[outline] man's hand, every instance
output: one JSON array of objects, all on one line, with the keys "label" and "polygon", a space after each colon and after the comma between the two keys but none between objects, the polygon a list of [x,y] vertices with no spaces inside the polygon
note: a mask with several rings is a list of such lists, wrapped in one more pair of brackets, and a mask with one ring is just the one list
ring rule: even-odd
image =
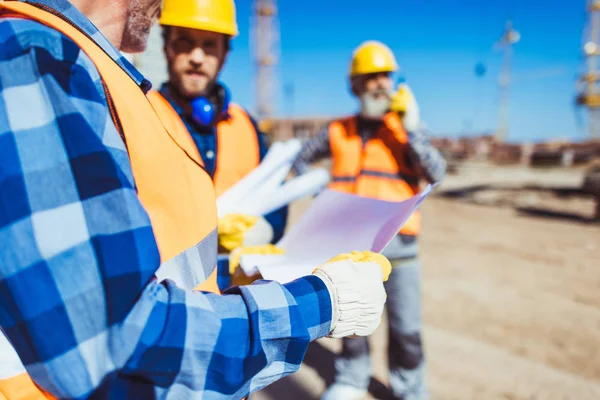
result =
[{"label": "man's hand", "polygon": [[419,108],[413,93],[409,86],[405,83],[400,83],[397,88],[397,90],[392,96],[390,107],[390,110],[399,114],[402,118],[404,127],[407,131],[412,132],[418,129],[420,124]]},{"label": "man's hand", "polygon": [[313,274],[324,281],[330,293],[332,302],[332,321],[330,337],[337,338],[352,336],[367,336],[373,333],[378,326],[380,322],[386,299],[386,295],[383,282],[387,280],[391,272],[391,264],[385,257],[379,254],[370,252],[355,252],[348,254],[342,254],[334,258],[321,267],[316,269]]},{"label": "man's hand", "polygon": [[221,218],[218,223],[219,244],[220,248],[228,252],[232,252],[235,249],[241,246],[253,246],[269,244],[273,238],[273,230],[270,224],[264,218],[249,215],[239,214],[228,214]]}]

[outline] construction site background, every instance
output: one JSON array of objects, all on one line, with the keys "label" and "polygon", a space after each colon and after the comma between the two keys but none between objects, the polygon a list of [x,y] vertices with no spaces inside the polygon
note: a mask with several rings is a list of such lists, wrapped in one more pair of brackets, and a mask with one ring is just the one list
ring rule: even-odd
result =
[{"label": "construction site background", "polygon": [[[598,400],[600,396],[600,225],[600,142],[591,138],[577,142],[551,140],[535,143],[505,143],[501,125],[498,130],[474,135],[441,137],[438,132],[428,132],[433,142],[445,155],[449,163],[449,175],[432,197],[423,204],[425,230],[422,236],[425,338],[433,400],[549,399]],[[337,341],[326,339],[313,345],[300,372],[252,396],[254,400],[281,399],[317,399],[333,377],[333,354],[341,348]],[[308,140],[327,125],[332,118],[279,118],[271,114],[260,122],[273,141],[297,138]],[[152,31],[148,52],[132,60],[156,86],[167,78],[159,27]],[[383,325],[371,340],[374,351],[374,376],[370,388],[372,398],[387,399],[385,329]],[[292,225],[310,204],[309,198],[293,204],[290,217]],[[596,75],[584,75],[579,93],[595,93]],[[507,27],[506,43],[514,42],[512,27]],[[579,95],[578,102],[585,107],[587,97]],[[598,48],[587,47],[594,57]],[[591,106],[590,115],[597,111]]]}]

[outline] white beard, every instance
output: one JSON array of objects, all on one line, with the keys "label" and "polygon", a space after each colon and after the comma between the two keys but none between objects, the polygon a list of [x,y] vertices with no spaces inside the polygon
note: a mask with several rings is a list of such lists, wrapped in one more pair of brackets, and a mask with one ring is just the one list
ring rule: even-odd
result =
[{"label": "white beard", "polygon": [[374,94],[370,93],[365,93],[359,97],[360,103],[360,115],[366,118],[373,119],[381,119],[386,114],[389,109],[391,100],[391,96],[387,95],[382,98],[375,98]]}]

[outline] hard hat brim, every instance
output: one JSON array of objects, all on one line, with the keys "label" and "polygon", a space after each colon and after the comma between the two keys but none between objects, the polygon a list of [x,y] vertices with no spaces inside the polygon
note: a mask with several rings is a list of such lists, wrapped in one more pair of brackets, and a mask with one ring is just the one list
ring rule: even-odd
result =
[{"label": "hard hat brim", "polygon": [[167,26],[171,26],[194,29],[219,33],[233,37],[237,36],[239,33],[237,24],[223,23],[216,22],[200,17],[190,17],[182,18],[180,14],[174,15],[170,15],[170,13],[163,13],[159,21],[160,25]]},{"label": "hard hat brim", "polygon": [[349,74],[351,78],[357,76],[374,74],[387,72],[389,73],[393,73],[397,72],[399,68],[396,66],[392,67],[382,68],[371,68],[367,70],[352,70]]}]

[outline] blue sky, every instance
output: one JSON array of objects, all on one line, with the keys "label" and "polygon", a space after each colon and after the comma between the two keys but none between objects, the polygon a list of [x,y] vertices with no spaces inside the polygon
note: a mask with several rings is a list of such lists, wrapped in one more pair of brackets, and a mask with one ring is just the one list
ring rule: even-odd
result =
[{"label": "blue sky", "polygon": [[[585,21],[585,0],[371,0],[367,2],[355,0],[286,0],[278,2],[281,40],[281,51],[278,75],[280,86],[277,96],[277,115],[312,116],[335,116],[349,114],[356,110],[356,101],[349,95],[346,75],[352,50],[364,40],[373,39],[384,41],[395,52],[403,74],[411,85],[421,106],[422,117],[431,131],[441,135],[456,135],[468,131],[492,130],[498,125],[498,75],[500,70],[501,54],[494,46],[502,34],[506,18],[511,18],[515,27],[521,34],[521,41],[514,47],[513,74],[510,108],[510,141],[525,141],[555,138],[581,139],[587,137],[584,129],[585,113],[574,108],[575,81],[582,64],[580,47]],[[237,0],[239,33],[221,79],[232,89],[234,100],[254,110],[254,68],[249,47],[251,0]],[[474,72],[477,62],[484,62],[488,73],[483,77],[477,77]],[[283,90],[285,86],[294,88],[293,101]]]}]

